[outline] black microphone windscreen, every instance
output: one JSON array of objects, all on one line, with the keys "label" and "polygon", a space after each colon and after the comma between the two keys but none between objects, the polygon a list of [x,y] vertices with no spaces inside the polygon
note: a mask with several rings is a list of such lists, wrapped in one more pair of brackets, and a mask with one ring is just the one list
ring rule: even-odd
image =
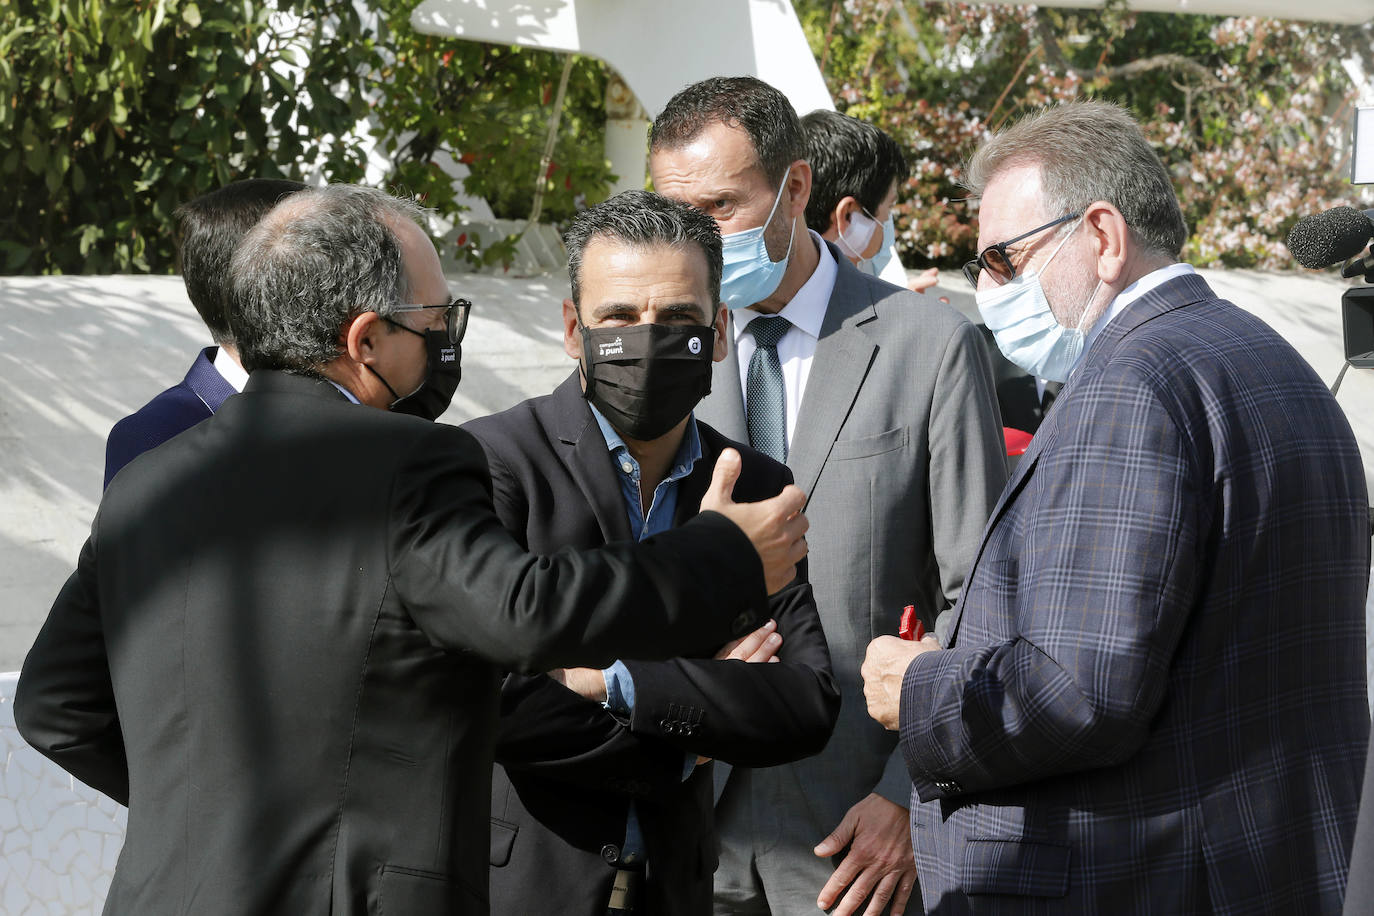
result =
[{"label": "black microphone windscreen", "polygon": [[1343,261],[1360,253],[1374,235],[1374,224],[1363,211],[1347,206],[1341,206],[1304,218],[1294,225],[1287,238],[1287,246],[1298,263],[1310,269],[1321,269]]}]

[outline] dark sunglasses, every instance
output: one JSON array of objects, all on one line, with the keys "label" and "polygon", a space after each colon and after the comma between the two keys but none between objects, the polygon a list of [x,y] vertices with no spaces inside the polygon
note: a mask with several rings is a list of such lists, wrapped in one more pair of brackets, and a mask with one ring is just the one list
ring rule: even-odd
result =
[{"label": "dark sunglasses", "polygon": [[445,326],[449,342],[455,345],[461,342],[465,334],[472,303],[465,299],[451,299],[448,303],[441,305],[428,305],[410,304],[398,305],[393,309],[393,313],[409,312],[430,309],[445,309]]},{"label": "dark sunglasses", "polygon": [[966,262],[962,269],[965,277],[972,286],[977,289],[981,270],[988,270],[997,281],[999,285],[1016,278],[1016,270],[1007,251],[1008,247],[1031,236],[1081,216],[1081,212],[1074,212],[1061,217],[1006,241],[989,246],[981,251],[974,260]]}]

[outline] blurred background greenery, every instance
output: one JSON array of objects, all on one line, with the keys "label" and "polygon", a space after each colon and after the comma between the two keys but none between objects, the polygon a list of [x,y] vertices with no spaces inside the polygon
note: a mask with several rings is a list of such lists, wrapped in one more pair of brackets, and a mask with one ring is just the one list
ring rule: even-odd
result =
[{"label": "blurred background greenery", "polygon": [[[574,57],[551,161],[537,177],[564,56],[417,34],[408,25],[414,0],[267,0],[0,0],[0,271],[6,274],[168,272],[175,268],[169,216],[178,204],[236,178],[280,175],[307,180],[359,181],[371,170],[389,190],[414,194],[441,216],[461,221],[464,196],[484,198],[498,219],[527,219],[537,180],[543,183],[542,221],[560,224],[586,203],[603,198],[613,178],[603,152],[607,68],[594,58]],[[1184,256],[1200,265],[1291,267],[1282,239],[1298,217],[1357,199],[1344,161],[1356,89],[1349,64],[1374,75],[1374,29],[1257,19],[1131,13],[1116,2],[1092,11],[895,0],[793,0],[836,106],[884,127],[907,148],[913,172],[903,188],[896,222],[907,267],[954,266],[971,256],[976,211],[957,186],[962,163],[988,131],[1045,102],[1088,96],[1115,100],[1135,111],[1174,177],[1193,235]],[[508,260],[512,244],[457,233],[445,239],[446,255],[475,266]],[[469,174],[455,179],[450,162],[460,163]]]}]

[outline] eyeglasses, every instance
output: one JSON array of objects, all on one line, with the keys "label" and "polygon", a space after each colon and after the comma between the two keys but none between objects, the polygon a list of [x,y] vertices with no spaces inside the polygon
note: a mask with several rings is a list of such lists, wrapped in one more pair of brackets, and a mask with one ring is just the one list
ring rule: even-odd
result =
[{"label": "eyeglasses", "polygon": [[393,313],[410,312],[431,309],[445,309],[445,326],[450,344],[456,345],[461,342],[465,334],[472,303],[468,299],[451,299],[448,303],[441,305],[404,304],[394,307]]},{"label": "eyeglasses", "polygon": [[1082,212],[1074,212],[1061,217],[1006,241],[989,246],[981,251],[976,258],[964,264],[962,269],[965,277],[972,286],[977,289],[981,270],[987,269],[997,281],[999,285],[1016,278],[1016,270],[1007,251],[1008,247],[1033,235],[1079,217]]}]

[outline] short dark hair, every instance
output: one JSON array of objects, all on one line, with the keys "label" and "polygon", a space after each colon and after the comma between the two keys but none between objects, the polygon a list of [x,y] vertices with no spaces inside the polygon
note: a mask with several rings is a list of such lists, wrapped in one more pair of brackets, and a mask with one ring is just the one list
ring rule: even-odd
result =
[{"label": "short dark hair", "polygon": [[577,214],[563,237],[568,254],[568,268],[573,304],[580,306],[581,269],[584,252],[592,240],[603,239],[638,246],[663,245],[677,247],[693,245],[701,250],[708,269],[708,291],[711,298],[713,319],[720,300],[720,288],[723,265],[721,236],[715,219],[697,209],[654,193],[641,190],[628,190]]},{"label": "short dark hair", "polygon": [[895,182],[908,176],[908,165],[900,145],[888,134],[873,124],[834,111],[818,110],[808,114],[800,120],[806,143],[806,157],[812,169],[812,188],[805,215],[808,227],[821,234],[830,228],[835,207],[845,196],[852,196],[873,216]]},{"label": "short dark hair", "polygon": [[234,338],[225,312],[227,283],[226,273],[234,251],[247,232],[283,198],[308,186],[298,181],[256,178],[237,181],[197,197],[178,208],[173,214],[179,269],[191,302],[209,330],[215,343],[234,345]]},{"label": "short dark hair", "polygon": [[271,369],[313,375],[342,352],[339,335],[349,320],[369,310],[386,317],[410,297],[400,243],[393,226],[403,220],[419,221],[420,210],[413,202],[362,186],[340,184],[302,191],[279,206],[247,233],[229,265],[229,314],[243,367],[248,370]]},{"label": "short dark hair", "polygon": [[654,121],[650,135],[650,151],[678,149],[689,143],[710,124],[719,123],[742,129],[748,136],[755,151],[758,165],[771,183],[778,184],[792,163],[805,157],[805,143],[795,111],[784,94],[758,78],[747,77],[717,77],[701,81],[684,88],[671,98]]}]

